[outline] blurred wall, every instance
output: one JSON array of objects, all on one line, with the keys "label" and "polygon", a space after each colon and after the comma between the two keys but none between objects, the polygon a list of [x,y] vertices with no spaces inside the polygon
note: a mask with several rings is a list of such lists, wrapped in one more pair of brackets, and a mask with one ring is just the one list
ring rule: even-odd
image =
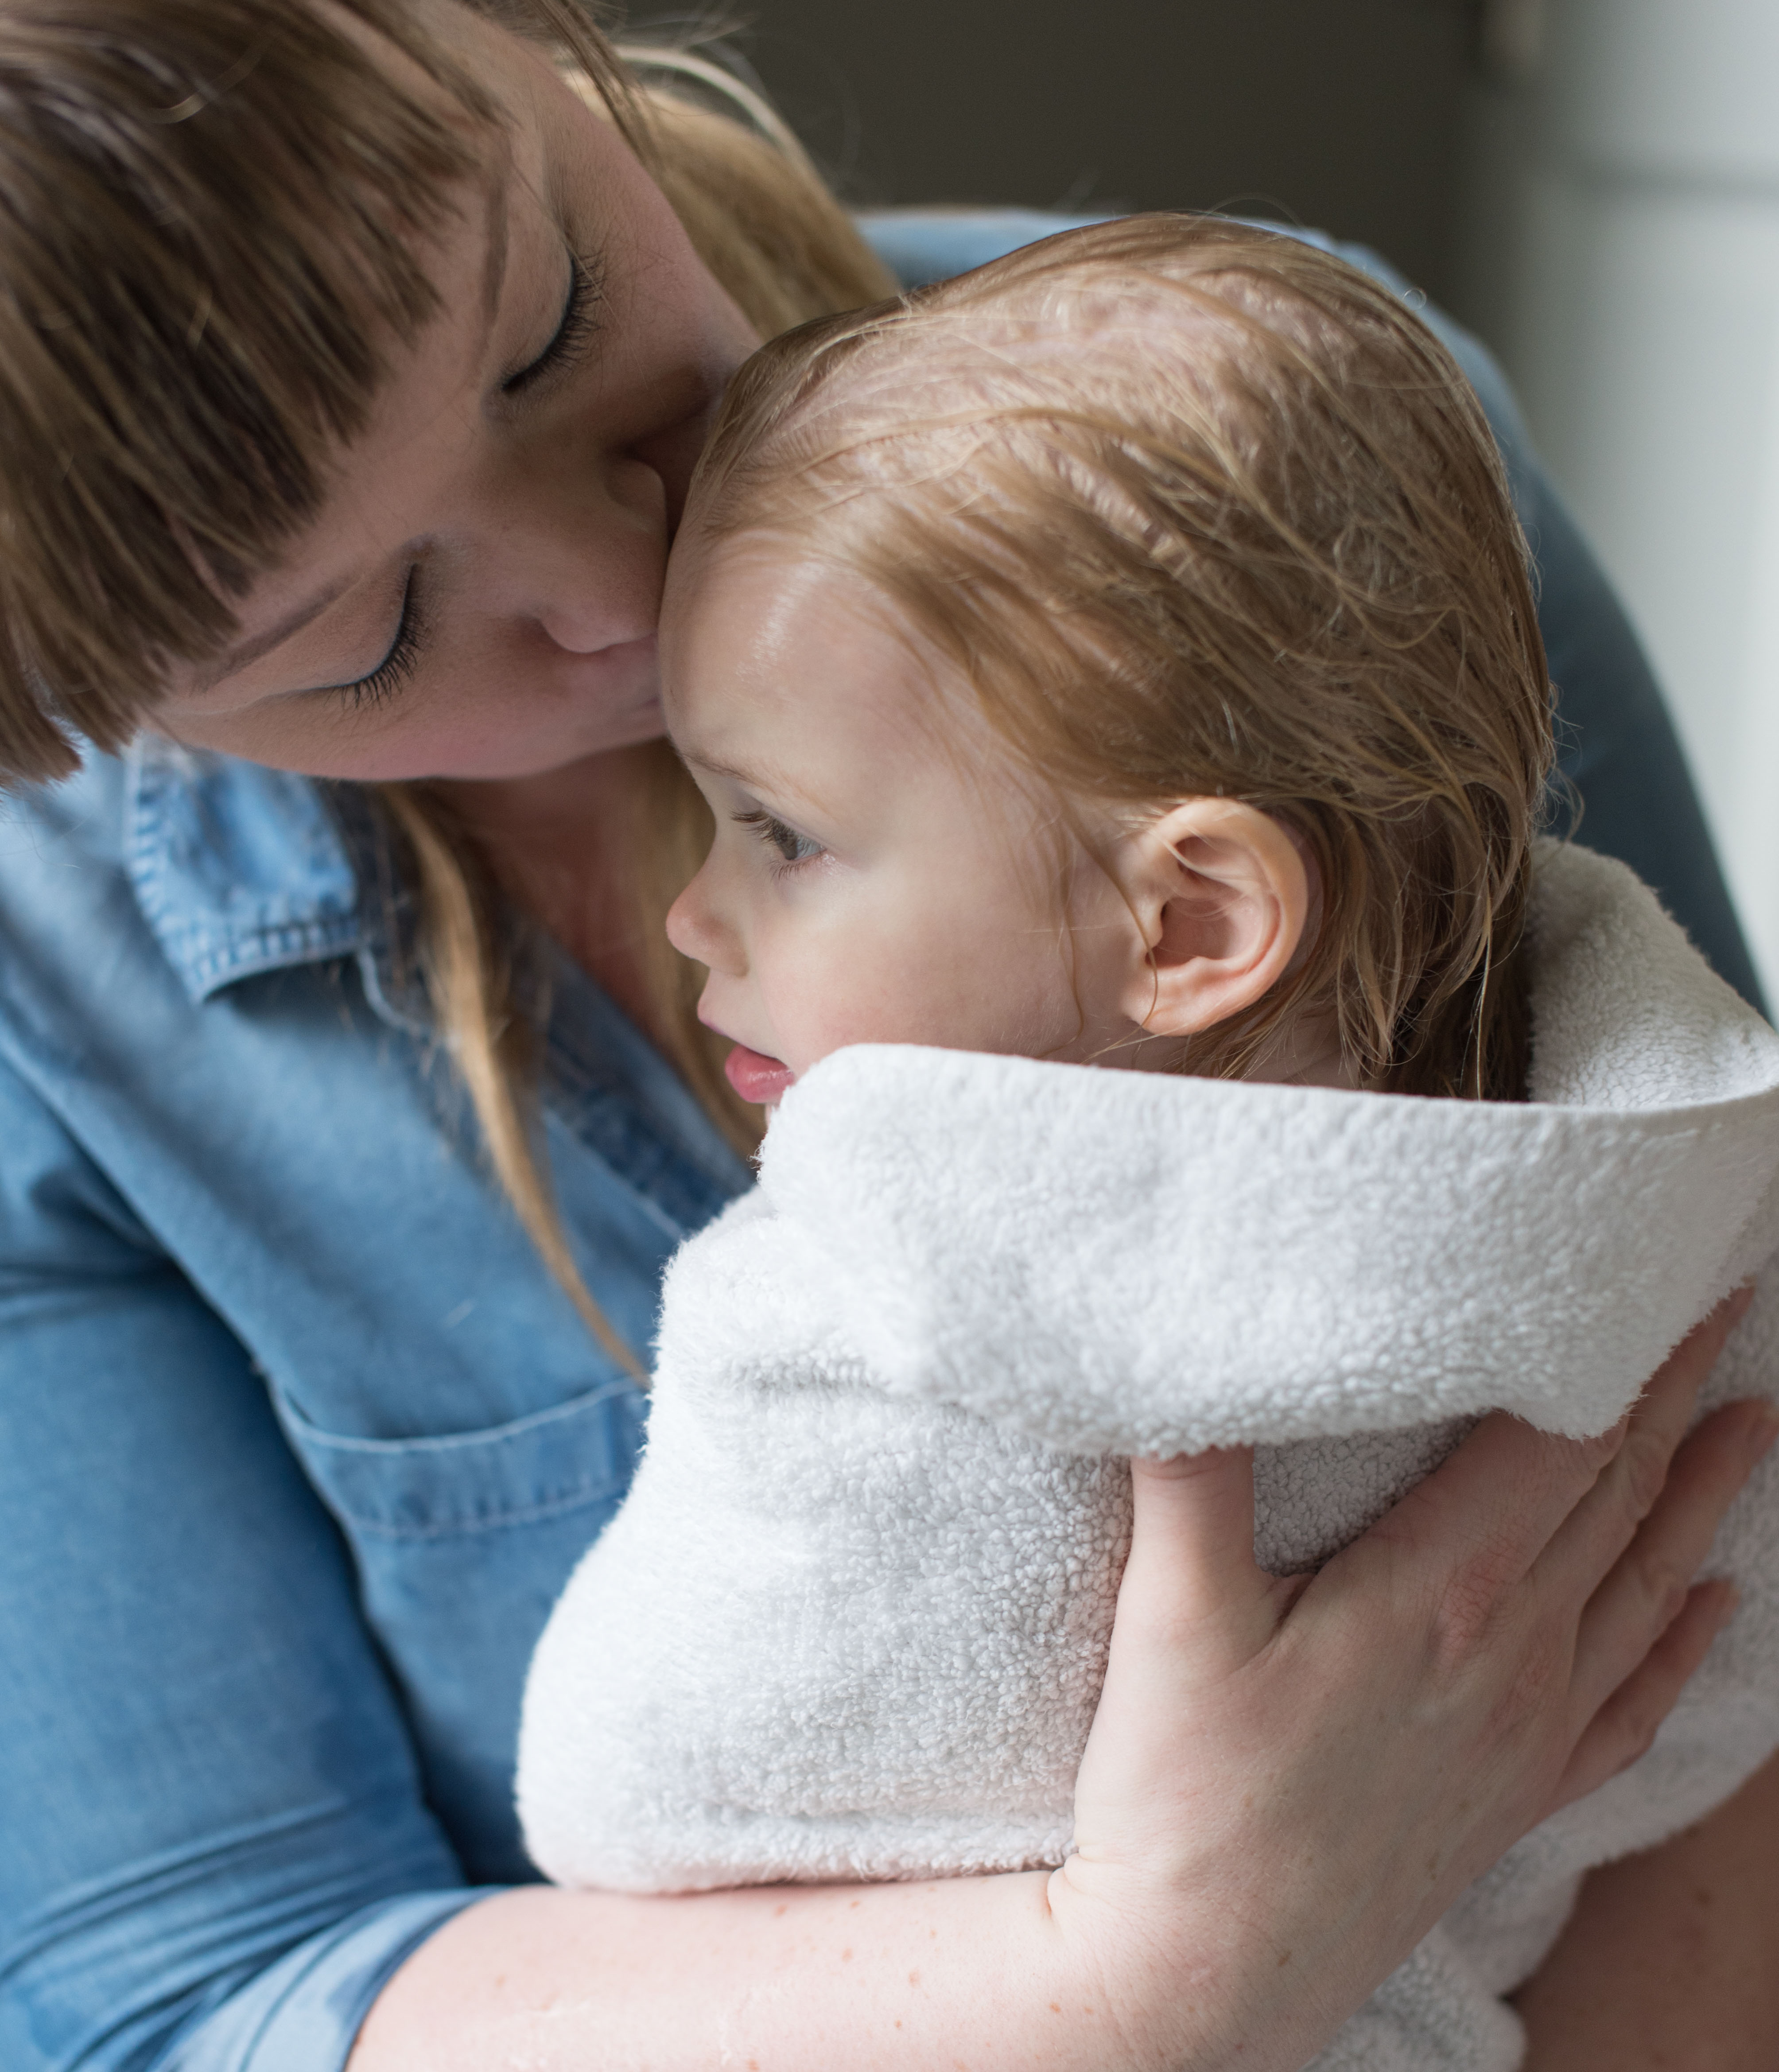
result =
[{"label": "blurred wall", "polygon": [[731,39],[852,200],[871,204],[982,201],[1091,210],[1237,204],[1255,213],[1286,216],[1378,246],[1437,297],[1448,294],[1454,278],[1452,232],[1460,166],[1460,111],[1473,0],[743,0],[750,29]]},{"label": "blurred wall", "polygon": [[1512,0],[1518,43],[1468,103],[1467,198],[1455,291],[1461,307],[1502,351],[1547,458],[1646,636],[1675,710],[1769,997],[1779,1001],[1779,0]]}]

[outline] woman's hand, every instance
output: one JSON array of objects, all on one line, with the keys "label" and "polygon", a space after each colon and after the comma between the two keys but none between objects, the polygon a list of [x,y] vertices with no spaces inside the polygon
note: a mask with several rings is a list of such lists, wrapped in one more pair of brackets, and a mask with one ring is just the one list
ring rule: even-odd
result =
[{"label": "woman's hand", "polygon": [[1725,1590],[1688,1588],[1723,1513],[1774,1431],[1768,1405],[1728,1408],[1682,1440],[1697,1392],[1739,1309],[1726,1305],[1662,1369],[1631,1418],[1603,1440],[1566,1443],[1506,1418],[1488,1420],[1438,1472],[1315,1579],[1272,1580],[1251,1562],[1251,1474],[1244,1455],[1137,1466],[1136,1527],[1103,1693],[1077,1789],[1078,1853],[1056,1873],[861,1887],[774,1888],[662,1900],[527,1888],[474,1906],[426,1941],[387,1985],[363,2029],[349,2072],[583,2072],[648,2065],[656,2072],[1298,2072],[1470,1881],[1550,1809],[1611,1775],[1642,1750],[1730,1607]]},{"label": "woman's hand", "polygon": [[[1192,2008],[1187,2033],[1203,2048],[1202,2010],[1220,2002],[1245,2066],[1299,2066],[1414,1945],[1461,1890],[1542,1817],[1602,1782],[1641,1754],[1734,1604],[1728,1585],[1691,1585],[1724,1511],[1779,1429],[1773,1405],[1736,1404],[1685,1434],[1698,1391],[1748,1298],[1745,1290],[1701,1325],[1663,1366],[1630,1416],[1600,1440],[1562,1441],[1505,1416],[1492,1417],[1385,1519],[1313,1578],[1272,1579],[1253,1565],[1251,1458],[1235,1452],[1136,1466],[1136,1522],[1101,1704],[1078,1782],[1076,1856],[1052,1877],[1052,1907],[1103,1950],[1108,1996],[1135,2012],[1136,2045],[1169,2064],[1169,1988]],[[1304,2019],[1296,2040],[1279,2016],[1295,2000]]]}]

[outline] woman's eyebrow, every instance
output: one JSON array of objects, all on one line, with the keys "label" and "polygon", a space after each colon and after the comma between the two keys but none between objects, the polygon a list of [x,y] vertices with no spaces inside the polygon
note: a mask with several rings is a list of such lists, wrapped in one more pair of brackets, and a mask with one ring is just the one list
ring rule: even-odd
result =
[{"label": "woman's eyebrow", "polygon": [[483,304],[487,321],[491,327],[498,315],[507,263],[509,247],[508,193],[513,170],[511,141],[507,138],[497,159],[489,168],[486,187],[487,218],[487,245],[483,271]]},{"label": "woman's eyebrow", "polygon": [[268,629],[234,643],[210,660],[200,672],[198,687],[205,690],[277,648],[320,616],[351,585],[354,578],[343,576],[291,610]]}]

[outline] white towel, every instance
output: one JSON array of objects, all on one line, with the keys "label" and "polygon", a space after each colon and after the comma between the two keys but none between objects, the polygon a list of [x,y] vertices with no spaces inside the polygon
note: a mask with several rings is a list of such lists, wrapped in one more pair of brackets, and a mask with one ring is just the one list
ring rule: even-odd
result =
[{"label": "white towel", "polygon": [[[1604,1429],[1693,1322],[1779,1248],[1779,1037],[1736,1000],[1621,865],[1554,845],[1541,853],[1531,931],[1535,1039],[1531,1103],[1501,1106],[1177,1078],[904,1047],[857,1047],[824,1061],[787,1095],[762,1153],[759,1187],[680,1252],[668,1276],[648,1445],[629,1501],[572,1578],[533,1659],[521,1728],[519,1804],[535,1860],[560,1882],[652,1892],[782,1880],[905,1877],[1057,1863],[1070,1847],[1071,1786],[1100,1680],[1130,1513],[1126,1455],[1258,1441],[1256,1552],[1278,1572],[1310,1566],[1361,1531],[1491,1408],[1569,1434]],[[1518,2060],[1517,2025],[1498,1997],[1536,1968],[1588,1866],[1654,1843],[1722,1799],[1779,1744],[1779,1478],[1765,1468],[1732,1511],[1713,1557],[1742,1585],[1742,1605],[1648,1757],[1609,1786],[1536,1830],[1465,1898],[1329,2049],[1326,2070],[1502,2072]],[[1710,1396],[1776,1389],[1779,1285],[1735,1334]]]}]

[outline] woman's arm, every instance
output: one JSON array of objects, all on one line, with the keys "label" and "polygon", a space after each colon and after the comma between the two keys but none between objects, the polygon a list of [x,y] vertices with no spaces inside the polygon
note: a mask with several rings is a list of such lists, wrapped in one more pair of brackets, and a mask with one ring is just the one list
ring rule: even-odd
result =
[{"label": "woman's arm", "polygon": [[1316,1578],[1276,1581],[1253,1566],[1251,1468],[1241,1454],[1137,1466],[1136,1527],[1101,1704],[1078,1782],[1076,1855],[1058,1873],[910,1885],[774,1889],[659,1900],[541,1889],[505,1894],[462,1913],[420,1947],[384,1989],[362,2031],[350,2072],[553,2072],[609,2067],[905,2068],[1296,2072],[1474,1877],[1543,1815],[1601,1782],[1641,1753],[1729,1608],[1723,1588],[1687,1589],[1719,1518],[1774,1431],[1767,1406],[1733,1406],[1680,1441],[1695,1396],[1728,1327],[1721,1314],[1675,1354],[1626,1425],[1598,1442],[1557,1441],[1505,1417],[1489,1420],[1442,1469]]},{"label": "woman's arm", "polygon": [[1567,1930],[1536,1975],[1515,1998],[1530,2039],[1524,2072],[1767,2072],[1779,2062],[1779,1761],[1773,1762],[1699,1826],[1646,1853],[1593,1872]]}]

